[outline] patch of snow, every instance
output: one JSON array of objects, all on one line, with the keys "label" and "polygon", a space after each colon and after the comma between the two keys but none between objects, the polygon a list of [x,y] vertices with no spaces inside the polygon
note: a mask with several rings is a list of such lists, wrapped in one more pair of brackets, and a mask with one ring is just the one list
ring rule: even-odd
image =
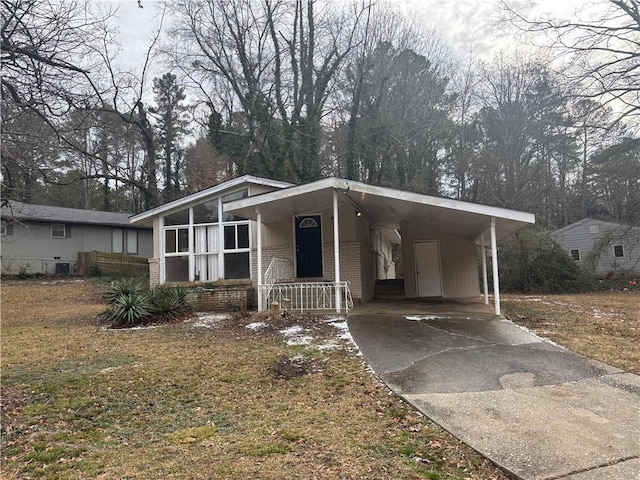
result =
[{"label": "patch of snow", "polygon": [[220,314],[205,312],[198,312],[196,314],[198,321],[193,324],[194,327],[201,328],[213,328],[217,327],[220,322],[228,318],[228,314]]},{"label": "patch of snow", "polygon": [[337,349],[341,347],[335,340],[328,340],[324,342],[317,345],[317,349],[321,351],[324,351]]},{"label": "patch of snow", "polygon": [[247,328],[256,331],[264,328],[268,326],[267,325],[265,322],[254,322],[244,326]]},{"label": "patch of snow", "polygon": [[301,333],[306,330],[304,328],[298,325],[297,325],[281,330],[279,332],[285,336],[293,336],[297,335]]},{"label": "patch of snow", "polygon": [[303,335],[301,336],[292,336],[294,337],[288,339],[286,343],[291,346],[298,345],[309,345],[313,342],[313,337],[308,335]]}]

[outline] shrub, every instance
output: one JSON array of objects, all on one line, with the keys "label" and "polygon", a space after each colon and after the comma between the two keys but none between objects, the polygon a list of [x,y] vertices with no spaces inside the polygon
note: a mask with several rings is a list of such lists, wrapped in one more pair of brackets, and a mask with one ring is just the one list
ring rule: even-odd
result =
[{"label": "shrub", "polygon": [[158,287],[151,290],[149,294],[153,308],[153,314],[156,320],[163,322],[175,321],[185,317],[193,312],[193,303],[192,305],[190,290],[182,287],[169,288],[165,287]]},{"label": "shrub", "polygon": [[123,295],[134,294],[145,292],[145,288],[140,280],[133,278],[124,278],[112,281],[104,296],[108,303],[110,303],[117,298]]},{"label": "shrub", "polygon": [[583,291],[590,287],[590,282],[588,277],[575,263],[561,246],[546,232],[532,227],[519,232],[500,246],[498,254],[500,269],[500,286],[502,290],[507,291],[546,293],[557,293]]},{"label": "shrub", "polygon": [[111,327],[116,328],[131,327],[145,323],[150,319],[153,309],[147,292],[131,292],[121,294],[112,298],[109,302],[109,306],[105,315],[107,320],[111,322]]},{"label": "shrub", "polygon": [[110,322],[112,328],[125,328],[148,323],[177,321],[194,312],[190,289],[179,287],[174,288],[162,287],[157,287],[150,290],[146,289],[138,279],[121,279],[112,282],[105,295],[108,307],[104,314],[105,319]]}]

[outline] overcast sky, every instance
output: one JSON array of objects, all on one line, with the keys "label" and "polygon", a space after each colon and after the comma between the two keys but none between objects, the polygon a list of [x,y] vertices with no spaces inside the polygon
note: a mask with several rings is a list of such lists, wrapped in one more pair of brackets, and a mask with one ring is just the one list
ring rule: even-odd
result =
[{"label": "overcast sky", "polygon": [[[517,37],[506,40],[495,23],[498,15],[497,0],[389,0],[414,18],[422,19],[426,26],[434,27],[447,42],[458,54],[463,55],[473,48],[474,55],[480,58],[488,59],[499,50],[508,50],[521,45]],[[139,69],[159,20],[157,6],[159,2],[152,0],[142,0],[143,8],[138,8],[136,0],[93,0],[104,8],[119,9],[116,22],[120,30],[120,38],[123,46],[122,59],[131,68]],[[572,18],[576,10],[586,3],[585,0],[536,0],[537,12],[550,14],[556,17]],[[523,3],[522,1],[508,0],[509,4]]]}]

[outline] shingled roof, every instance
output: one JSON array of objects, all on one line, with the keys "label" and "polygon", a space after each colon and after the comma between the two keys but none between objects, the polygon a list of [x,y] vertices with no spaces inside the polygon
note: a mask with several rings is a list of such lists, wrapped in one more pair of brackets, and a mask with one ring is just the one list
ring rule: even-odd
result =
[{"label": "shingled roof", "polygon": [[14,219],[20,221],[37,221],[82,224],[94,224],[114,226],[126,226],[131,227],[129,218],[131,214],[59,207],[51,206],[35,205],[14,201],[9,201],[7,205],[3,205],[1,211],[1,215],[3,219]]}]

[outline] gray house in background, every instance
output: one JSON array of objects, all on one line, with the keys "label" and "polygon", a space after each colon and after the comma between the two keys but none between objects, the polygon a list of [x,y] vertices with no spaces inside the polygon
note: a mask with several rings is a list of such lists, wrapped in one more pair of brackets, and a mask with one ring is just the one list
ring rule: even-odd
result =
[{"label": "gray house in background", "polygon": [[640,274],[640,227],[586,218],[551,233],[554,238],[581,267],[587,262],[592,261],[594,254],[599,253],[594,273],[603,277],[612,272],[628,271]]},{"label": "gray house in background", "polygon": [[28,273],[64,274],[76,272],[79,252],[97,251],[101,252],[118,253],[147,258],[153,256],[152,230],[143,226],[132,226],[128,214],[26,204],[11,200],[1,211],[1,261],[3,274]]}]

